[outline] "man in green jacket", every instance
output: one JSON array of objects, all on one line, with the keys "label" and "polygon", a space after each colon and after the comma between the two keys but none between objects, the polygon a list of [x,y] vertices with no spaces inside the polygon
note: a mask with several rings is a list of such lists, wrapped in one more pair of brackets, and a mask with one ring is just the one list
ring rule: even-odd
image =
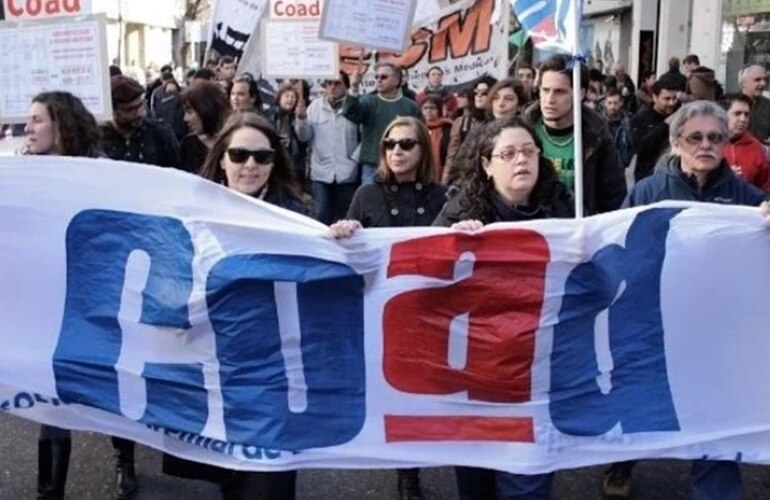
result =
[{"label": "man in green jacket", "polygon": [[405,97],[401,91],[402,77],[401,70],[396,65],[386,62],[382,62],[375,65],[375,79],[376,93],[359,96],[359,89],[362,77],[360,73],[355,75],[351,83],[351,87],[343,105],[343,115],[352,122],[361,126],[361,138],[360,161],[362,168],[361,184],[372,184],[379,159],[379,144],[383,133],[387,126],[398,116],[411,116],[422,119],[422,114],[420,109],[414,101]]}]

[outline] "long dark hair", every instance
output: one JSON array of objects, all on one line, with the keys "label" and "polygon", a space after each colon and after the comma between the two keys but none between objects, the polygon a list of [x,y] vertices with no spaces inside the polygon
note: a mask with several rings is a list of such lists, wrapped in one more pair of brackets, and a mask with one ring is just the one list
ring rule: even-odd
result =
[{"label": "long dark hair", "polygon": [[268,138],[271,148],[276,152],[272,170],[267,183],[268,193],[290,196],[301,200],[301,196],[297,190],[289,156],[272,124],[265,118],[254,112],[233,112],[227,120],[212,146],[200,171],[200,176],[217,183],[228,185],[224,170],[221,166],[221,162],[230,144],[233,134],[238,130],[245,127],[250,127],[264,134]]},{"label": "long dark hair", "polygon": [[200,81],[193,84],[182,92],[180,96],[181,103],[184,108],[191,108],[200,118],[203,129],[203,133],[210,137],[214,137],[221,129],[230,109],[228,96],[217,83],[206,81]]},{"label": "long dark hair", "polygon": [[461,196],[471,202],[471,208],[469,218],[484,220],[491,220],[493,211],[491,201],[496,189],[493,180],[489,177],[484,168],[482,158],[490,160],[495,145],[502,131],[506,129],[517,128],[523,129],[529,134],[540,151],[538,165],[538,178],[529,197],[529,205],[533,207],[548,206],[558,179],[558,175],[551,161],[544,157],[542,153],[542,143],[531,127],[522,118],[514,116],[501,120],[497,120],[486,124],[479,128],[477,133],[468,136],[467,142],[471,142],[468,146],[469,155],[456,159],[455,164],[460,173],[460,179],[457,185]]},{"label": "long dark hair", "polygon": [[33,98],[32,102],[44,105],[51,118],[54,127],[55,145],[57,154],[65,156],[97,157],[101,155],[102,145],[102,135],[95,118],[86,108],[79,98],[66,91],[52,91],[38,94]]}]

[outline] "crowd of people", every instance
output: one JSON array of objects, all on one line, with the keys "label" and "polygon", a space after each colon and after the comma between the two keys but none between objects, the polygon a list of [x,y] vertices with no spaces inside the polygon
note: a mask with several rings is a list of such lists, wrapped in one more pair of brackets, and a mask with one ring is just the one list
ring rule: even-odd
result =
[{"label": "crowd of people", "polygon": [[[620,64],[608,75],[582,67],[580,84],[584,99],[581,137],[575,137],[571,60],[557,55],[535,66],[521,65],[500,81],[486,75],[457,90],[444,87],[442,68],[430,68],[427,87],[411,93],[404,86],[402,69],[387,61],[375,65],[375,91],[363,93],[360,73],[322,81],[320,94],[311,99],[310,84],[297,79],[283,82],[270,106],[265,106],[254,76],[238,71],[234,60],[224,57],[214,68],[195,71],[184,84],[177,82],[169,66],[147,87],[115,70],[111,80],[113,118],[99,125],[77,97],[65,92],[47,92],[34,98],[25,127],[25,154],[100,157],[180,169],[259,200],[310,216],[330,226],[330,236],[343,240],[368,227],[444,226],[471,233],[490,223],[575,217],[575,142],[583,144],[583,208],[588,216],[669,199],[759,206],[769,188],[767,143],[770,136],[770,100],[763,96],[767,82],[765,67],[751,64],[740,73],[741,95],[724,95],[711,70],[701,67],[695,55],[684,59],[685,73],[681,73],[679,59],[671,58],[670,71],[658,77],[647,73],[638,88]],[[170,474],[207,480],[220,484],[223,499],[293,500],[297,472],[236,472],[166,456],[163,469]],[[458,466],[455,476],[461,500],[549,499],[554,474],[525,475]],[[38,499],[63,499],[72,439],[66,430],[43,425],[40,433],[38,463]],[[693,463],[694,499],[740,499],[740,470],[737,463],[700,460]],[[139,487],[134,468],[134,443],[113,437],[117,470],[116,499],[131,499]],[[613,464],[602,481],[607,498],[630,498],[632,463]],[[396,481],[399,499],[422,499],[418,469],[400,469]]]}]

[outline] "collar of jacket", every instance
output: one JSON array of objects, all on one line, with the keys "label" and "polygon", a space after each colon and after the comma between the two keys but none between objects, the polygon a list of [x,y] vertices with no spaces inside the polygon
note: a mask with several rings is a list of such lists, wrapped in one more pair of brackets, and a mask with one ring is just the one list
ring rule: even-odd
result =
[{"label": "collar of jacket", "polygon": [[[582,108],[582,135],[585,159],[590,158],[599,149],[602,140],[602,136],[598,131],[604,130],[607,126],[605,121],[599,114],[583,105]],[[529,125],[533,127],[542,117],[539,101],[538,99],[527,107],[522,115]]]},{"label": "collar of jacket", "polygon": [[666,172],[668,176],[685,183],[691,189],[695,192],[701,193],[713,190],[728,182],[734,175],[727,162],[723,159],[718,168],[710,173],[706,182],[702,188],[698,187],[695,177],[684,172],[681,167],[681,157],[672,155],[664,160],[666,163]]},{"label": "collar of jacket", "polygon": [[752,145],[756,143],[762,145],[750,132],[746,131],[734,141],[732,140],[729,141],[729,144],[735,146],[747,146]]}]

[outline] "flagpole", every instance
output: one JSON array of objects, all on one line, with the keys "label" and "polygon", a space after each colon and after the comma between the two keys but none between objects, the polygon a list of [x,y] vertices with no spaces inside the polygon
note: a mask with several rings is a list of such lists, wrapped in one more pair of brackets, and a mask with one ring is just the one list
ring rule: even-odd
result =
[{"label": "flagpole", "polygon": [[580,52],[580,34],[582,11],[581,0],[572,0],[575,4],[574,24],[571,34],[570,44],[572,49],[573,63],[573,100],[574,132],[573,136],[574,154],[574,179],[575,213],[576,219],[582,219],[584,216],[583,151],[581,77],[581,63],[577,56]]}]

